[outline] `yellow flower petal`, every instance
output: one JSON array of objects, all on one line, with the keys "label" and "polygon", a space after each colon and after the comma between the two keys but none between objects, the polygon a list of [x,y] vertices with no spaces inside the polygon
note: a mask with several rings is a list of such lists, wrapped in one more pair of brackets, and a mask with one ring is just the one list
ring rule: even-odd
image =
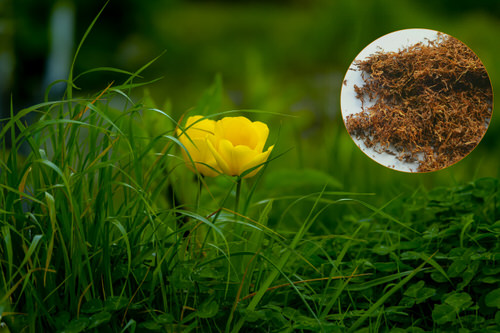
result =
[{"label": "yellow flower petal", "polygon": [[205,137],[208,135],[213,135],[216,121],[207,118],[203,119],[203,116],[192,116],[187,119],[185,126],[185,131],[187,135],[191,138],[200,137]]},{"label": "yellow flower petal", "polygon": [[257,145],[259,138],[259,134],[253,126],[252,122],[248,118],[242,117],[225,117],[217,122],[215,126],[215,137],[220,137],[228,140],[235,146],[240,146],[238,145],[246,146],[254,150]]},{"label": "yellow flower petal", "polygon": [[269,134],[269,130],[267,125],[261,122],[257,121],[252,124],[254,128],[254,129],[258,136],[258,140],[257,144],[254,149],[259,152],[262,152],[263,150]]},{"label": "yellow flower petal", "polygon": [[182,154],[187,166],[193,171],[197,170],[199,172],[204,175],[213,177],[218,175],[220,170],[214,157],[211,153],[207,145],[207,137],[213,136],[216,121],[208,119],[205,119],[201,116],[192,116],[187,119],[183,132],[178,128],[177,133],[180,142],[184,145],[185,149],[182,150]]},{"label": "yellow flower petal", "polygon": [[[195,171],[195,169],[203,175],[211,177],[214,177],[220,174],[217,162],[211,153],[207,145],[207,140],[204,138],[196,138],[191,140],[192,142],[185,139],[180,139],[181,143],[186,147],[187,152],[183,149],[182,153],[187,166],[193,171]],[[194,169],[193,168],[193,162],[194,164]],[[189,155],[188,157],[187,151]]]},{"label": "yellow flower petal", "polygon": [[212,154],[215,159],[220,170],[224,173],[230,175],[231,173],[229,166],[222,156],[220,155],[218,150],[214,147],[214,145],[211,140],[207,140],[207,145]]},{"label": "yellow flower petal", "polygon": [[[266,162],[274,146],[270,146],[266,152],[261,153],[257,155],[250,161],[246,164],[242,166],[242,171],[240,174],[250,169]],[[253,177],[263,166],[263,165],[255,169],[243,177],[246,178]]]}]

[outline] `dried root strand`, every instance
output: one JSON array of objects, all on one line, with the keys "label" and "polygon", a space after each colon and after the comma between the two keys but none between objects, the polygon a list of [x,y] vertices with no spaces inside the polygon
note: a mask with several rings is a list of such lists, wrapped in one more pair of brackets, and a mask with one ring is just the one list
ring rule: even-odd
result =
[{"label": "dried root strand", "polygon": [[[364,86],[354,86],[356,96],[362,103],[362,112],[346,117],[346,127],[351,135],[364,142],[367,147],[373,147],[379,152],[391,152],[390,148],[396,151],[397,158],[402,161],[420,163],[417,171],[424,172],[438,170],[457,162],[473,150],[485,133],[491,117],[492,109],[492,87],[485,68],[477,56],[464,44],[451,36],[439,34],[437,40],[416,44],[395,52],[378,52],[365,59],[354,63],[355,68],[362,72]],[[365,107],[366,101],[374,102],[372,106]]]}]

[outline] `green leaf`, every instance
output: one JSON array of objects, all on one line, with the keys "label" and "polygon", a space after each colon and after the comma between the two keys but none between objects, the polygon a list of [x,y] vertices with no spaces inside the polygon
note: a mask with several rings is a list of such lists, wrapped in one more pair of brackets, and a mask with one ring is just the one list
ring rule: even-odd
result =
[{"label": "green leaf", "polygon": [[416,283],[411,285],[404,293],[404,295],[409,296],[415,298],[417,298],[418,293],[421,288],[424,287],[425,283],[423,280],[421,280]]},{"label": "green leaf", "polygon": [[166,313],[160,315],[156,318],[157,322],[161,324],[169,324],[174,323],[175,319],[174,316],[170,313]]},{"label": "green leaf", "polygon": [[83,304],[81,308],[81,312],[90,314],[99,312],[103,310],[103,302],[99,299],[91,299],[91,300]]},{"label": "green leaf", "polygon": [[425,231],[423,235],[423,239],[433,239],[439,236],[439,226],[435,224]]},{"label": "green leaf", "polygon": [[121,332],[119,333],[135,333],[135,331],[137,324],[135,320],[134,319],[130,319],[127,323],[123,328]]},{"label": "green leaf", "polygon": [[459,312],[469,307],[472,303],[472,299],[470,295],[467,293],[463,292],[461,293],[456,293],[449,296],[445,299],[445,303],[453,307],[456,312]]},{"label": "green leaf", "polygon": [[476,179],[474,188],[475,187],[473,191],[472,192],[473,195],[480,198],[487,198],[487,197],[496,193],[498,189],[499,185],[499,180],[494,178],[481,178],[477,180]]},{"label": "green leaf", "polygon": [[128,305],[128,299],[124,297],[116,296],[111,296],[106,299],[104,303],[104,310],[109,311],[116,311],[120,310],[124,308]]},{"label": "green leaf", "polygon": [[453,262],[448,269],[447,273],[450,278],[458,277],[467,267],[467,263],[468,264],[466,260],[460,258],[453,261]]},{"label": "green leaf", "polygon": [[482,272],[486,275],[496,275],[500,274],[500,266],[496,267],[491,267],[485,266],[482,268]]},{"label": "green leaf", "polygon": [[454,322],[456,318],[456,315],[453,307],[447,304],[439,304],[434,307],[434,308],[432,312],[432,317],[435,323],[439,325],[442,324],[449,322]]},{"label": "green leaf", "polygon": [[219,304],[213,299],[208,299],[199,306],[197,313],[198,317],[203,318],[210,318],[215,316],[218,312],[219,308]]},{"label": "green leaf", "polygon": [[448,201],[450,197],[450,189],[442,187],[438,187],[429,191],[427,195],[428,195],[429,200],[434,201]]},{"label": "green leaf", "polygon": [[308,317],[301,315],[294,317],[294,323],[293,328],[296,330],[308,330],[316,332],[320,331],[319,328],[320,328],[318,322],[313,318]]},{"label": "green leaf", "polygon": [[404,331],[407,333],[424,333],[426,332],[422,329],[418,327],[409,327]]},{"label": "green leaf", "polygon": [[457,290],[463,290],[474,278],[479,267],[480,264],[477,260],[476,262],[472,262],[462,274],[461,273],[462,278],[462,282],[457,285]]},{"label": "green leaf", "polygon": [[435,271],[431,273],[431,276],[432,280],[438,283],[443,283],[447,282],[447,280],[445,276],[437,271]]},{"label": "green leaf", "polygon": [[373,252],[379,255],[386,255],[390,253],[396,249],[395,245],[390,247],[382,244],[378,244],[373,247],[372,252]]},{"label": "green leaf", "polygon": [[81,318],[77,319],[73,319],[60,333],[77,333],[81,332],[85,330],[88,324],[88,318]]},{"label": "green leaf", "polygon": [[156,331],[160,331],[161,327],[162,329],[161,325],[154,321],[150,320],[151,321],[144,322],[140,324],[140,327],[143,327],[147,329],[147,330]]},{"label": "green leaf", "polygon": [[428,288],[424,287],[418,291],[417,296],[416,303],[419,304],[423,302],[429,298],[434,296],[435,294],[436,296],[436,290],[433,288]]},{"label": "green leaf", "polygon": [[58,312],[53,318],[56,324],[55,325],[58,330],[62,330],[63,328],[67,326],[70,320],[70,316],[69,312],[65,311],[60,311],[62,312]]},{"label": "green leaf", "polygon": [[191,277],[192,273],[192,268],[190,265],[186,264],[183,264],[176,266],[173,270],[170,277],[169,276],[169,281],[172,285],[174,288],[181,289],[189,289],[193,284],[193,282],[190,277]]},{"label": "green leaf", "polygon": [[254,310],[250,311],[239,311],[245,316],[246,322],[252,323],[261,320],[265,320],[266,318],[266,312],[263,310]]},{"label": "green leaf", "polygon": [[497,311],[495,315],[495,320],[496,324],[500,326],[500,311]]},{"label": "green leaf", "polygon": [[485,298],[485,304],[489,307],[495,307],[500,308],[500,288],[498,288],[488,293]]},{"label": "green leaf", "polygon": [[488,284],[494,284],[500,281],[500,278],[495,277],[491,276],[487,276],[479,280],[480,282]]},{"label": "green leaf", "polygon": [[110,320],[112,316],[111,317],[111,313],[104,311],[99,313],[98,313],[91,316],[88,321],[89,321],[89,324],[88,329],[94,328],[100,326],[101,324],[108,323]]}]

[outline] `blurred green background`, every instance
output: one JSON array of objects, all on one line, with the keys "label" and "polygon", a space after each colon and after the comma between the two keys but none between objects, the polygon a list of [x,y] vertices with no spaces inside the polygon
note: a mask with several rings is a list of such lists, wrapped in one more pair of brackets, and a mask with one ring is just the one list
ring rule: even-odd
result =
[{"label": "blurred green background", "polygon": [[[276,152],[287,152],[268,166],[264,187],[275,195],[286,191],[305,192],[319,190],[328,182],[329,189],[378,193],[377,200],[386,201],[403,191],[411,191],[420,186],[429,187],[466,182],[485,176],[500,177],[500,124],[494,113],[490,127],[483,140],[471,154],[459,163],[444,170],[426,174],[407,174],[385,168],[364,155],[354,144],[345,130],[339,110],[340,89],[344,74],[354,57],[368,44],[378,37],[396,30],[408,28],[426,28],[445,32],[463,41],[478,54],[488,70],[494,90],[499,83],[500,71],[500,0],[461,1],[355,0],[202,1],[160,0],[137,1],[129,0],[111,0],[88,37],[78,57],[74,72],[79,73],[98,67],[115,67],[134,72],[152,59],[165,52],[142,76],[147,80],[163,77],[148,88],[151,96],[158,108],[168,109],[176,120],[195,103],[220,73],[224,86],[224,98],[220,111],[238,109],[255,109],[295,116],[249,115],[253,119],[267,122],[271,130],[270,143],[276,143]],[[68,54],[73,54],[84,33],[105,2],[76,0],[1,0],[0,5],[0,101],[3,118],[8,117],[11,95],[15,110],[41,101],[47,83],[57,79],[64,79],[70,62]],[[101,72],[89,74],[77,82],[83,96],[102,89],[111,82],[125,80],[121,75]],[[63,91],[55,85],[50,98],[57,98]],[[143,97],[142,91],[136,91],[138,100]]]}]

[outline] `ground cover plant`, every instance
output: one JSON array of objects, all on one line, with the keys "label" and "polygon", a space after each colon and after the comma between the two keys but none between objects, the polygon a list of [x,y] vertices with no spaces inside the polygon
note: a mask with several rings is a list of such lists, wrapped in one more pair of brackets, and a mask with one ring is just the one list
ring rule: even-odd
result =
[{"label": "ground cover plant", "polygon": [[[288,163],[288,116],[266,112],[224,111],[221,107],[223,89],[220,77],[182,118],[173,117],[168,105],[160,108],[143,90],[153,83],[140,76],[150,63],[132,73],[112,68],[97,68],[87,73],[70,75],[65,97],[11,112],[0,133],[0,331],[21,332],[327,332],[422,332],[429,331],[492,332],[500,330],[500,230],[499,181],[495,178],[480,178],[443,187],[422,187],[399,191],[386,200],[376,193],[352,192],[333,176],[319,170],[289,168]],[[283,123],[269,122],[269,137],[264,150],[274,146],[267,159],[240,173],[195,159],[189,150],[189,129],[188,118],[197,115],[208,121],[243,115],[253,120],[278,118]],[[78,80],[97,71],[123,75],[121,80],[105,84],[93,95],[77,93]],[[199,165],[222,174],[212,178],[196,172]],[[28,124],[23,120],[30,114],[38,120]]]}]

